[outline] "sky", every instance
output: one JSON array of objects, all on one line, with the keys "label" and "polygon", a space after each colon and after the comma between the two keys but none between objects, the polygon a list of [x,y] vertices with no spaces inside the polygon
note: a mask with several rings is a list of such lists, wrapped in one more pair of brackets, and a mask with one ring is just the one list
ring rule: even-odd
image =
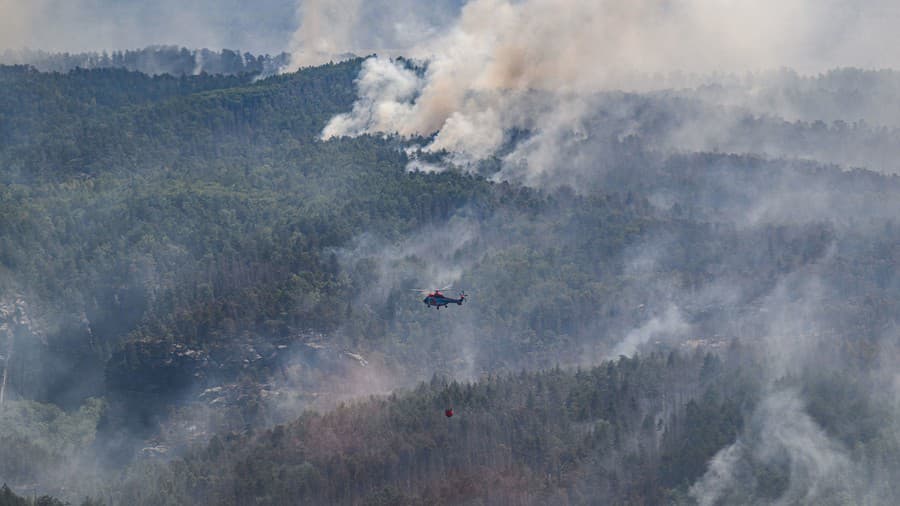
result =
[{"label": "sky", "polygon": [[[414,1],[354,0],[153,0],[0,0],[0,49],[17,49],[26,48],[63,52],[95,51],[139,48],[151,45],[178,45],[190,48],[229,49],[271,54],[291,50],[301,50],[304,43],[314,46],[323,44],[323,38],[328,39],[338,53],[372,50],[409,45],[430,34],[437,24],[447,24],[459,10],[459,0]],[[296,33],[301,26],[305,27],[302,33]]]},{"label": "sky", "polygon": [[[511,28],[525,38],[547,41],[547,35],[560,36],[578,49],[628,59],[640,68],[664,68],[672,64],[689,68],[730,65],[808,67],[811,72],[827,66],[898,67],[900,55],[890,49],[900,43],[900,5],[888,0],[762,0],[751,2],[732,0],[394,0],[154,0],[0,0],[0,49],[27,48],[60,51],[132,49],[152,45],[180,45],[190,48],[239,49],[256,53],[298,52],[297,64],[313,64],[336,55],[352,52],[363,54],[378,51],[424,54],[435,51],[434,44],[460,40],[446,37],[453,31],[499,35]],[[484,25],[476,28],[471,15],[477,12]]]},{"label": "sky", "polygon": [[249,2],[238,0],[24,0],[0,0],[0,49],[19,49],[25,47],[50,51],[75,52],[141,48],[150,45],[178,45],[190,48],[235,49],[257,53],[272,53],[284,50],[297,26],[297,0],[256,0]]}]

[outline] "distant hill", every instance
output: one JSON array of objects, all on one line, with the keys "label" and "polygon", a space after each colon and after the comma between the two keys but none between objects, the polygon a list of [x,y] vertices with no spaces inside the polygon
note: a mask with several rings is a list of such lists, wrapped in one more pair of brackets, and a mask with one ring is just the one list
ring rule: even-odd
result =
[{"label": "distant hill", "polygon": [[[702,92],[603,93],[566,152],[548,152],[562,172],[547,171],[533,187],[502,179],[500,155],[468,167],[444,163],[436,173],[413,170],[414,155],[443,162],[445,153],[416,153],[429,139],[402,139],[390,133],[321,140],[327,120],[354,107],[361,58],[260,79],[253,73],[154,75],[119,67],[42,72],[29,65],[0,66],[0,334],[7,398],[21,404],[1,413],[0,446],[7,454],[1,476],[17,489],[38,482],[44,491],[106,490],[109,496],[144,498],[144,482],[110,492],[116,473],[162,473],[160,490],[196,501],[245,502],[298,495],[314,502],[434,503],[440,496],[477,504],[495,489],[537,503],[589,502],[597,485],[611,502],[683,500],[717,451],[768,431],[757,410],[787,390],[815,423],[822,435],[837,461],[865,469],[872,489],[893,498],[891,452],[895,413],[881,409],[890,380],[900,302],[900,178],[885,170],[850,169],[840,160],[892,160],[897,132],[877,126],[783,120],[712,105]],[[793,447],[755,453],[737,475],[750,488],[732,491],[771,499],[787,492],[792,471]],[[415,289],[449,284],[470,294],[466,304],[437,311],[426,309]],[[842,73],[840,96],[853,96],[854,75],[889,84],[895,76],[850,72]],[[332,411],[340,400],[404,389],[413,391]],[[364,429],[380,439],[372,446],[351,438]],[[459,418],[443,419],[446,400],[460,407]],[[698,128],[713,116],[722,128]],[[793,87],[800,102],[811,85]],[[509,139],[528,139],[534,132],[520,131]],[[182,70],[196,62],[187,50]]]},{"label": "distant hill", "polygon": [[44,72],[67,72],[76,68],[87,69],[118,68],[145,73],[150,75],[169,74],[177,76],[184,75],[211,74],[234,75],[245,73],[269,75],[276,73],[278,69],[287,64],[290,57],[288,53],[258,55],[226,49],[218,51],[206,49],[190,49],[174,46],[151,46],[141,49],[107,52],[59,53],[28,49],[16,50],[6,50],[0,53],[0,64],[11,64],[28,65]]}]

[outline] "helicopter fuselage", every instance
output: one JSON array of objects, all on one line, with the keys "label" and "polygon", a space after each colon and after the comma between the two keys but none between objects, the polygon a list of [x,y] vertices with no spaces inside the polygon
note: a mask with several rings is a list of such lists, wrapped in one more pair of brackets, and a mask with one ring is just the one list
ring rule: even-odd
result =
[{"label": "helicopter fuselage", "polygon": [[445,296],[439,293],[430,294],[423,299],[423,302],[428,306],[437,308],[449,306],[447,305],[454,303],[461,306],[465,299],[465,295],[461,294],[459,298],[454,298]]}]

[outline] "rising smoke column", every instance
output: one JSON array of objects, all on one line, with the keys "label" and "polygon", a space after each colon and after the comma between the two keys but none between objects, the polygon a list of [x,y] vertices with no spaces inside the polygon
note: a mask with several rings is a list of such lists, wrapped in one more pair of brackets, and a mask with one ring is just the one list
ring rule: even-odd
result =
[{"label": "rising smoke column", "polygon": [[349,0],[340,3],[321,0],[308,0],[298,5],[298,15],[300,19],[300,26],[291,39],[291,55],[290,70],[295,70],[301,67],[322,63],[338,55],[351,45],[353,32],[358,22],[359,0]]},{"label": "rising smoke column", "polygon": [[0,49],[7,48],[13,48],[21,46],[27,34],[27,27],[31,24],[34,11],[28,5],[23,5],[16,0],[0,0]]},{"label": "rising smoke column", "polygon": [[[745,2],[718,0],[692,0],[678,3],[665,0],[524,0],[472,0],[465,5],[455,23],[436,37],[408,47],[408,55],[425,62],[423,74],[385,57],[371,58],[360,73],[359,99],[351,112],[334,117],[322,132],[323,139],[380,132],[434,137],[423,151],[452,153],[451,161],[464,164],[496,153],[508,140],[507,131],[524,130],[532,136],[505,158],[505,171],[499,178],[535,183],[546,179],[544,173],[558,165],[559,146],[586,137],[579,125],[595,109],[592,94],[609,89],[644,90],[665,87],[667,82],[705,82],[694,74],[753,71],[789,66],[805,70],[820,70],[839,64],[853,64],[857,57],[870,64],[891,64],[890,57],[877,58],[879,44],[860,36],[866,30],[875,29],[882,44],[897,37],[880,28],[884,16],[899,18],[900,14],[876,0],[851,7],[838,2],[804,0]],[[671,80],[677,72],[688,79]]]},{"label": "rising smoke column", "polygon": [[292,56],[289,65],[281,72],[292,72],[302,67],[311,66],[344,59],[352,55],[364,56],[375,53],[387,56],[399,56],[408,54],[426,41],[435,37],[459,12],[460,0],[419,1],[415,0],[300,0],[296,7],[298,27],[292,36],[287,50]]},{"label": "rising smoke column", "polygon": [[[424,152],[449,152],[453,162],[466,162],[493,155],[508,141],[511,130],[526,130],[530,135],[507,155],[498,177],[531,183],[562,179],[579,142],[590,142],[589,116],[604,102],[597,95],[610,90],[644,91],[667,87],[669,73],[745,72],[789,66],[807,72],[824,70],[837,65],[885,66],[899,63],[878,48],[890,46],[897,36],[884,29],[885,19],[898,20],[898,11],[885,2],[842,3],[800,1],[743,3],[713,0],[696,0],[676,3],[659,1],[614,1],[474,0],[464,7],[456,25],[410,54],[421,62],[419,69],[384,57],[367,59],[358,78],[359,98],[350,112],[334,117],[322,132],[323,139],[378,132],[432,136]],[[742,498],[766,501],[748,475],[754,467],[773,467],[789,477],[785,487],[768,501],[782,504],[821,503],[827,499],[860,497],[872,504],[889,503],[890,492],[870,486],[871,476],[890,475],[889,469],[862,461],[814,419],[797,384],[785,388],[782,379],[821,365],[820,349],[834,346],[823,331],[831,327],[821,302],[841,298],[817,278],[814,268],[787,279],[764,302],[766,312],[748,319],[769,329],[759,348],[771,360],[764,374],[765,392],[736,443],[722,450],[711,462],[708,472],[690,491],[701,504],[740,503]],[[803,219],[834,221],[833,187],[795,199],[797,188],[753,196],[754,211],[741,219],[755,226],[773,222],[782,214],[798,220],[797,207],[805,207]],[[667,315],[635,331],[621,349],[628,352],[662,328],[686,329],[675,306]],[[859,220],[874,216],[863,208],[855,208]],[[896,409],[884,422],[898,427]]]},{"label": "rising smoke column", "polygon": [[[749,7],[711,0],[697,0],[676,5],[660,0],[587,2],[574,0],[532,0],[521,2],[498,0],[477,0],[466,4],[456,25],[443,36],[416,50],[415,55],[429,60],[428,71],[412,115],[394,124],[373,123],[369,130],[429,135],[452,125],[462,116],[471,117],[482,103],[472,99],[474,94],[539,90],[561,93],[576,91],[586,93],[605,88],[639,84],[634,82],[646,73],[680,71],[694,72],[756,68],[774,63],[778,47],[785,46],[808,30],[801,21],[810,8],[808,2],[794,1],[776,10],[772,1]],[[493,105],[502,105],[495,96],[486,100]],[[767,10],[775,15],[767,17],[763,15]]]}]

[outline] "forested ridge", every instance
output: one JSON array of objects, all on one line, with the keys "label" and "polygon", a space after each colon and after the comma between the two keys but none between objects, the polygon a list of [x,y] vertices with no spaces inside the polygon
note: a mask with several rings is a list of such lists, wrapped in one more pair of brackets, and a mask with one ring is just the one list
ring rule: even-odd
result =
[{"label": "forested ridge", "polygon": [[6,50],[0,53],[0,64],[15,64],[32,66],[43,72],[58,72],[65,73],[75,69],[98,69],[119,68],[154,75],[171,74],[169,75],[223,74],[228,75],[265,73],[270,76],[289,61],[289,55],[285,53],[274,55],[263,54],[255,55],[248,52],[226,49],[215,51],[207,49],[191,50],[184,47],[172,46],[150,46],[139,49],[96,52],[92,51],[75,53],[61,53],[30,49]]},{"label": "forested ridge", "polygon": [[[354,105],[361,59],[260,79],[255,74],[154,76],[114,67],[45,74],[27,66],[0,66],[0,354],[4,355],[5,401],[0,412],[0,478],[21,495],[32,487],[77,503],[85,494],[118,504],[251,503],[446,504],[655,504],[700,502],[711,460],[723,449],[747,458],[726,503],[858,497],[867,486],[877,500],[898,496],[891,481],[895,401],[877,386],[889,381],[900,309],[898,177],[832,159],[834,136],[871,148],[867,162],[884,161],[896,134],[887,127],[782,119],[706,103],[724,90],[706,89],[650,94],[608,93],[588,126],[595,134],[560,183],[529,186],[500,179],[502,158],[434,173],[409,170],[411,160],[443,155],[415,151],[425,140],[386,135],[320,139],[325,122]],[[800,410],[832,443],[837,468],[854,477],[808,497],[795,490],[800,477],[816,474],[793,466],[789,450],[750,453],[773,410]],[[895,75],[848,70],[786,85],[778,99],[819,103],[860,87],[892,94]],[[744,120],[708,144],[671,150],[671,131],[691,127],[710,112]],[[466,305],[430,312],[413,290],[451,283],[471,294]],[[804,141],[768,142],[773,130]],[[452,404],[459,414],[446,420],[442,411]]]},{"label": "forested ridge", "polygon": [[[757,387],[740,370],[724,373],[725,365],[717,356],[698,354],[684,356],[674,352],[635,360],[625,359],[587,370],[565,371],[559,369],[486,378],[476,383],[449,382],[436,377],[407,393],[343,405],[326,414],[307,413],[295,422],[249,436],[229,435],[215,437],[210,444],[166,468],[148,466],[140,468],[141,479],[149,472],[157,490],[124,486],[124,500],[194,502],[225,504],[306,502],[320,504],[454,504],[481,500],[492,503],[547,504],[589,504],[601,499],[617,503],[657,503],[703,474],[704,464],[718,448],[733,441],[741,425],[741,413],[755,403]],[[452,405],[455,415],[446,419],[443,409]]]},{"label": "forested ridge", "polygon": [[[134,468],[121,489],[122,501],[148,504],[187,503],[243,504],[253,502],[283,504],[297,501],[318,504],[589,504],[695,504],[688,488],[705,474],[709,461],[721,449],[736,442],[746,424],[755,424],[752,414],[769,387],[759,383],[759,365],[748,359],[754,351],[733,347],[718,354],[668,352],[630,359],[625,357],[594,368],[499,375],[468,384],[435,377],[411,391],[351,403],[324,414],[308,412],[294,422],[258,432],[217,435],[207,444],[166,465],[150,461]],[[811,413],[832,436],[853,446],[859,458],[886,465],[898,449],[888,428],[878,423],[887,411],[861,397],[868,386],[860,384],[852,371],[806,371],[797,377],[783,379],[774,387],[780,396],[805,387]],[[727,503],[767,502],[789,494],[791,462],[772,464],[763,457],[744,468],[742,489],[727,499]],[[852,497],[865,496],[867,487],[898,492],[889,477],[881,474],[861,483],[843,479],[822,486],[818,504],[844,504]],[[454,416],[447,419],[442,410],[453,406]]]}]

